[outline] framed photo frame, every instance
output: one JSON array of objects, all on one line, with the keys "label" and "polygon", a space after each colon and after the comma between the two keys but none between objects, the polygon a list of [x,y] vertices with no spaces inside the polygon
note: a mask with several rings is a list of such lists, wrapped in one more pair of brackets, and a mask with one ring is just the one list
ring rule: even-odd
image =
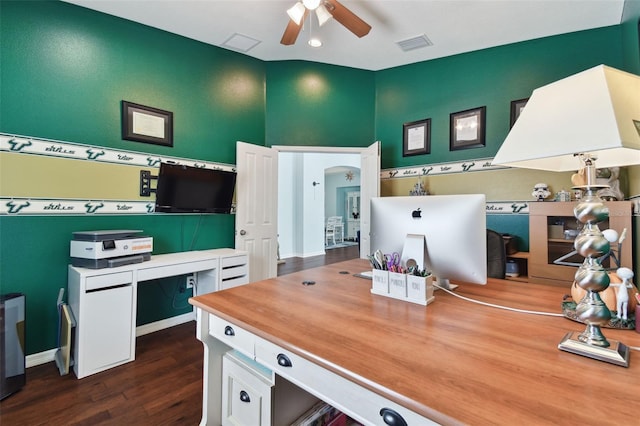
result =
[{"label": "framed photo frame", "polygon": [[510,128],[512,128],[529,99],[529,98],[522,99],[511,101],[510,110]]},{"label": "framed photo frame", "polygon": [[171,112],[122,100],[122,139],[173,147],[173,113]]},{"label": "framed photo frame", "polygon": [[471,109],[450,114],[450,151],[481,147],[485,147],[485,136],[486,106]]},{"label": "framed photo frame", "polygon": [[431,123],[431,119],[424,119],[403,124],[403,156],[409,156],[426,154],[430,154],[430,143]]}]

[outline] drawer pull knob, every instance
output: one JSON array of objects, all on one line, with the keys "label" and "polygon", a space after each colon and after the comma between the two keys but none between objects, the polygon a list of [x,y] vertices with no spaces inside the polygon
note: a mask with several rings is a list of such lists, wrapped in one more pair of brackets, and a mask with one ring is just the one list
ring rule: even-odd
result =
[{"label": "drawer pull knob", "polygon": [[388,408],[382,408],[380,411],[380,415],[382,416],[384,423],[390,426],[407,426],[406,422],[400,414],[393,410]]},{"label": "drawer pull knob", "polygon": [[243,402],[248,403],[250,402],[250,398],[249,394],[245,391],[243,389],[240,393],[240,400]]},{"label": "drawer pull knob", "polygon": [[228,326],[225,326],[224,333],[226,336],[234,336],[235,334],[234,329],[230,326],[226,325]]},{"label": "drawer pull knob", "polygon": [[278,354],[277,359],[277,361],[280,366],[287,367],[292,367],[292,363],[290,359],[284,354]]}]

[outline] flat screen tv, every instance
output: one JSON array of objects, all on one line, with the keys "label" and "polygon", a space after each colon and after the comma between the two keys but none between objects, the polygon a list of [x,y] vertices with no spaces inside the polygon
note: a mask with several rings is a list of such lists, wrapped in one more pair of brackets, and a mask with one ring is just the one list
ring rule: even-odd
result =
[{"label": "flat screen tv", "polygon": [[177,164],[161,163],[159,171],[156,193],[155,211],[169,213],[230,213],[231,209],[237,173],[229,171],[195,167]]}]

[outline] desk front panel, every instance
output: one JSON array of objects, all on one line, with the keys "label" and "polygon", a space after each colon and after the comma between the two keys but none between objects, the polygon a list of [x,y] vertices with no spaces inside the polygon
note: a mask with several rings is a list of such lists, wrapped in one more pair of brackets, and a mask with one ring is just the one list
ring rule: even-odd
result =
[{"label": "desk front panel", "polygon": [[[436,292],[436,300],[427,307],[370,294],[371,281],[351,276],[369,268],[366,261],[357,260],[321,267],[191,299],[193,304],[362,387],[436,422],[448,424],[457,421],[476,424],[516,423],[556,424],[560,422],[583,423],[626,421],[635,415],[637,381],[640,376],[640,360],[635,350],[631,355],[631,367],[627,369],[557,350],[558,344],[567,331],[584,329],[584,325],[562,318],[513,312],[467,302],[442,292]],[[559,313],[562,297],[568,290],[552,286],[491,280],[486,286],[461,284],[456,293],[487,302],[523,309]],[[620,340],[631,346],[640,346],[640,335],[632,331],[604,330],[608,338]],[[316,285],[304,286],[302,281],[315,281]]]}]

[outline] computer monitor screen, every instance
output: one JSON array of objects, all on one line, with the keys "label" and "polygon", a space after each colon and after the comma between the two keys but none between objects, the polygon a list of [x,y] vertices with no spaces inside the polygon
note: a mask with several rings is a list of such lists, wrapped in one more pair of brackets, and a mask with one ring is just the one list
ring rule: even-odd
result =
[{"label": "computer monitor screen", "polygon": [[[380,197],[371,199],[371,215],[370,246],[372,251],[379,249],[385,254],[398,252],[406,263],[407,254],[403,252],[408,235],[424,235],[426,250],[424,257],[424,267],[432,272],[437,282],[443,286],[448,286],[448,280],[457,280],[468,283],[487,284],[486,216],[486,203],[484,194],[463,194],[459,195]],[[421,250],[419,257],[425,251]]]}]

